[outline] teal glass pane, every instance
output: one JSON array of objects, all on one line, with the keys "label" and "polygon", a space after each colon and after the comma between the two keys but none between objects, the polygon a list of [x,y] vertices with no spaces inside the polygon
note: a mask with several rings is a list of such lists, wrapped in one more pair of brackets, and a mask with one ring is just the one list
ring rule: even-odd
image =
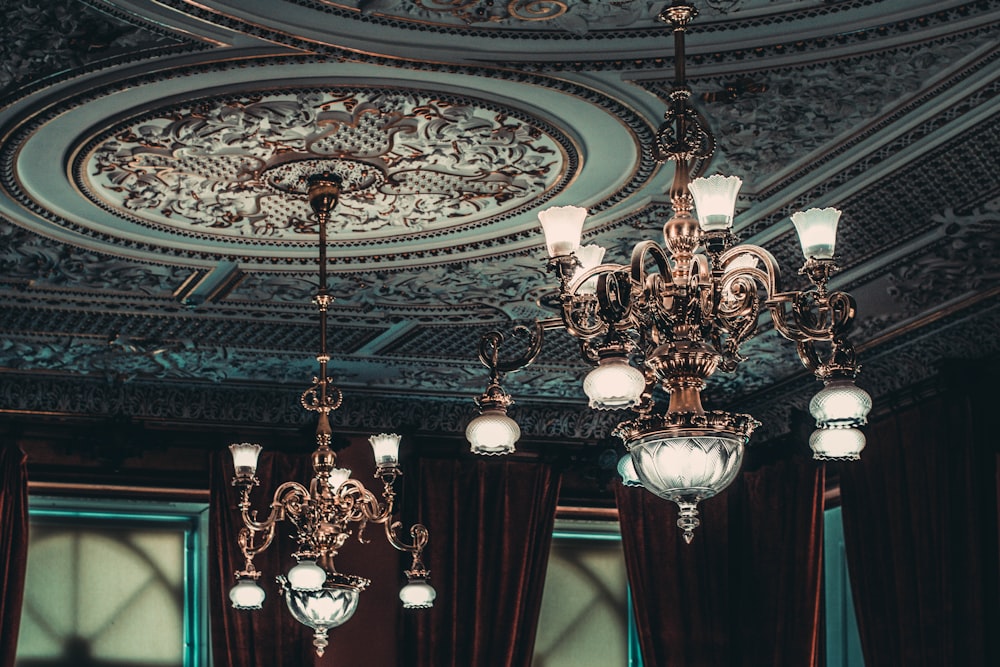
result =
[{"label": "teal glass pane", "polygon": [[864,667],[864,663],[851,590],[845,549],[841,508],[835,507],[825,511],[824,522],[824,542],[826,621],[826,667]]}]

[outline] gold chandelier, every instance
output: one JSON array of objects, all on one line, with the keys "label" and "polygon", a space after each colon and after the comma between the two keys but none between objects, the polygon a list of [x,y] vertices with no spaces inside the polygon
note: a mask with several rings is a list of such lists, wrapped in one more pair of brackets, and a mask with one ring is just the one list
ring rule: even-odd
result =
[{"label": "gold chandelier", "polygon": [[[377,468],[374,476],[383,483],[381,500],[350,475],[350,470],[336,466],[336,453],[330,448],[332,432],[328,415],[341,405],[342,395],[327,375],[327,311],[333,300],[327,289],[326,225],[339,197],[345,178],[331,170],[304,179],[308,199],[316,217],[319,233],[319,288],[314,300],[320,315],[319,373],[299,401],[306,410],[317,412],[316,448],[311,457],[314,475],[307,486],[294,481],[286,481],[275,489],[268,516],[259,520],[249,501],[252,488],[260,484],[255,471],[261,446],[247,442],[230,445],[235,472],[232,483],[240,490],[239,508],[243,523],[237,541],[245,559],[245,567],[235,573],[237,581],[229,593],[233,608],[247,610],[260,609],[266,593],[257,583],[261,573],[254,567],[253,558],[271,545],[278,523],[288,521],[295,527],[293,537],[299,547],[292,555],[296,563],[285,576],[276,577],[289,611],[301,623],[313,629],[316,652],[322,656],[328,643],[327,631],[348,621],[357,607],[359,595],[371,582],[366,578],[337,572],[333,559],[353,532],[363,544],[366,524],[383,524],[387,541],[397,549],[412,554],[412,565],[406,572],[407,582],[399,593],[404,608],[428,608],[436,597],[421,557],[430,535],[424,525],[414,524],[409,531],[412,543],[405,543],[398,534],[402,524],[396,520],[394,482],[401,474],[398,457],[399,435],[381,434],[370,437]],[[359,165],[348,160],[344,168],[353,169]]]},{"label": "gold chandelier", "polygon": [[[818,424],[809,442],[816,459],[858,459],[866,440],[858,427],[866,424],[872,398],[853,383],[860,367],[847,336],[857,315],[854,299],[844,292],[828,291],[827,284],[833,271],[836,228],[841,212],[833,208],[813,209],[791,215],[806,261],[798,273],[806,275],[812,286],[802,291],[779,291],[779,266],[770,252],[756,245],[738,244],[732,226],[740,178],[717,175],[691,180],[705,169],[716,145],[705,120],[691,104],[685,71],[685,30],[698,11],[691,3],[674,1],[657,17],[672,28],[675,51],[675,76],[666,111],[652,150],[656,160],[675,164],[670,194],[674,214],[663,227],[664,246],[647,239],[634,246],[629,264],[603,263],[604,248],[579,245],[587,210],[569,205],[540,212],[549,258],[548,267],[558,275],[560,316],[537,321],[532,329],[520,327],[514,333],[527,340],[525,352],[508,361],[499,357],[504,335],[492,331],[480,341],[479,358],[491,371],[489,387],[477,401],[481,414],[469,424],[466,434],[473,451],[482,455],[511,453],[521,431],[506,413],[512,401],[500,384],[504,373],[520,369],[538,357],[546,330],[563,329],[580,341],[583,359],[596,366],[583,381],[590,407],[601,410],[631,409],[635,416],[613,429],[628,451],[618,467],[626,481],[679,505],[678,525],[689,543],[699,522],[697,504],[726,488],[739,472],[747,442],[758,423],[751,415],[704,409],[700,394],[715,371],[733,372],[743,360],[739,347],[756,333],[762,312],[767,312],[776,331],[795,343],[800,360],[826,386],[811,400],[810,409]],[[659,387],[670,395],[665,411],[654,403],[654,389]]]}]

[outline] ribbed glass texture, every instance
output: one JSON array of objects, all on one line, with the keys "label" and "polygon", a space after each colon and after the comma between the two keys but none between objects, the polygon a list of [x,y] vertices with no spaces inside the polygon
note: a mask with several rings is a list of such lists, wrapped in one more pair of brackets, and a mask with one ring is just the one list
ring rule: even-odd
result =
[{"label": "ribbed glass texture", "polygon": [[809,445],[814,453],[813,458],[817,460],[860,460],[860,453],[866,445],[866,438],[860,430],[853,428],[820,428],[813,432],[809,440]]},{"label": "ribbed glass texture", "polygon": [[316,564],[315,560],[303,560],[289,570],[287,578],[289,584],[294,590],[311,591],[319,590],[326,581],[327,576],[326,572]]},{"label": "ribbed glass texture", "polygon": [[352,471],[350,469],[342,468],[333,468],[330,473],[330,484],[333,489],[338,488],[341,484],[349,479]]},{"label": "ribbed glass texture", "polygon": [[694,202],[700,225],[703,231],[723,231],[732,227],[736,200],[742,181],[739,177],[733,176],[714,175],[709,177],[694,179],[689,185],[689,189],[694,198]]},{"label": "ribbed glass texture", "polygon": [[252,610],[261,609],[266,595],[264,590],[252,579],[240,579],[233,587],[230,591],[229,595],[233,608],[240,610]]},{"label": "ribbed glass texture", "polygon": [[[594,244],[590,244],[577,247],[575,254],[581,265],[574,275],[574,280],[581,274],[586,271],[600,265],[603,260],[606,250],[604,247]],[[577,294],[592,294],[596,293],[598,278],[595,276],[585,281],[577,290]]]},{"label": "ribbed glass texture", "polygon": [[369,437],[369,441],[372,447],[375,460],[377,466],[389,467],[398,465],[398,453],[401,436],[397,434],[383,434],[373,435]]},{"label": "ribbed glass texture", "polygon": [[545,237],[549,257],[568,255],[572,253],[579,247],[582,234],[582,227],[587,214],[587,209],[574,206],[554,207],[541,211],[538,215]]},{"label": "ribbed glass texture", "polygon": [[639,478],[645,488],[656,495],[676,502],[680,500],[697,501],[712,497],[731,483],[740,469],[745,447],[742,437],[710,436],[665,437],[651,434],[631,444],[631,455]]},{"label": "ribbed glass texture", "polygon": [[635,465],[632,459],[631,454],[627,452],[618,460],[617,469],[624,486],[633,487],[641,487],[642,483],[637,475]]},{"label": "ribbed glass texture", "polygon": [[792,214],[791,218],[797,232],[805,259],[832,259],[834,255],[837,227],[841,212],[836,208],[812,209]]},{"label": "ribbed glass texture", "polygon": [[257,466],[259,455],[262,449],[260,445],[252,443],[234,443],[229,446],[232,456],[235,470],[237,475],[253,476],[255,473]]},{"label": "ribbed glass texture", "polygon": [[861,426],[867,424],[867,416],[872,407],[872,399],[868,393],[854,384],[851,380],[831,380],[812,399],[809,406],[810,412],[816,420],[816,427],[823,427],[844,428]]},{"label": "ribbed glass texture", "polygon": [[433,606],[433,602],[436,597],[436,591],[424,579],[414,579],[409,581],[400,591],[399,596],[404,608],[409,609],[416,609],[429,608]]},{"label": "ribbed glass texture", "polygon": [[645,379],[643,373],[628,363],[627,359],[620,357],[606,357],[600,361],[598,366],[588,373],[583,384],[584,390],[589,399],[589,408],[607,410],[626,409],[637,405],[645,388]]},{"label": "ribbed glass texture", "polygon": [[520,428],[515,421],[499,410],[484,410],[482,414],[473,419],[469,424],[466,430],[466,436],[470,444],[472,453],[484,455],[501,455],[510,453],[515,450],[514,445],[520,436]]},{"label": "ribbed glass texture", "polygon": [[291,613],[299,622],[312,628],[321,630],[339,626],[351,618],[357,607],[359,596],[359,590],[343,587],[328,587],[315,591],[298,591],[287,587],[284,592],[286,603]]}]

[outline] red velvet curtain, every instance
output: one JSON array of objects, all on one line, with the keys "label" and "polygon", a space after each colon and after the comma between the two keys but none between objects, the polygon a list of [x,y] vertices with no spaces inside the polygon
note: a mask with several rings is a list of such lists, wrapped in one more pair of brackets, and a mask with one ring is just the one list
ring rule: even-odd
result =
[{"label": "red velvet curtain", "polygon": [[818,664],[824,471],[810,460],[783,461],[742,473],[725,492],[700,504],[702,522],[691,544],[685,544],[676,525],[677,506],[640,488],[627,488],[616,483],[616,495],[622,528],[623,545],[644,666],[653,667],[807,667]]},{"label": "red velvet curtain", "polygon": [[426,561],[431,571],[431,582],[438,593],[434,608],[407,615],[403,663],[411,667],[530,667],[559,489],[559,477],[548,465],[523,462],[423,460],[420,467],[419,512],[431,532]]},{"label": "red velvet curtain", "polygon": [[0,587],[3,591],[0,600],[0,667],[13,667],[14,663],[24,590],[24,579],[27,562],[28,540],[28,513],[26,455],[14,444],[0,445]]},{"label": "red velvet curtain", "polygon": [[988,380],[977,386],[964,376],[950,391],[872,422],[867,431],[868,444],[859,464],[842,466],[841,480],[845,545],[863,650],[867,665],[943,666],[982,667],[1000,665],[1000,652],[995,636],[1000,627],[1000,601],[997,510],[998,477],[997,450],[1000,444],[991,415],[996,411],[997,392]]}]

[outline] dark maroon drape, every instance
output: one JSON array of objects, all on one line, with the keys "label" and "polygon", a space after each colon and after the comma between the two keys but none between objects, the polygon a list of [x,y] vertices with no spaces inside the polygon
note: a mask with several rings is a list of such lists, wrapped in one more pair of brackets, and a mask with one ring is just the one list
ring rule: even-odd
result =
[{"label": "dark maroon drape", "polygon": [[859,464],[842,466],[841,480],[845,545],[863,650],[867,665],[941,666],[986,667],[1000,664],[1000,653],[995,636],[1000,627],[1000,563],[997,546],[997,449],[1000,444],[991,416],[996,410],[997,392],[963,378],[949,391],[874,421],[867,430],[868,445]]},{"label": "dark maroon drape", "polygon": [[700,504],[702,522],[691,544],[685,544],[676,525],[677,506],[640,488],[627,488],[616,483],[616,495],[621,522],[624,551],[643,659],[645,667],[808,667],[818,663],[824,470],[810,461],[783,461],[741,474],[725,492]]},{"label": "dark maroon drape", "polygon": [[28,514],[26,456],[15,444],[0,445],[0,590],[0,667],[13,667],[14,663],[23,598],[28,546]]},{"label": "dark maroon drape", "polygon": [[[226,450],[213,454],[210,469],[210,520],[209,573],[213,656],[216,667],[272,667],[280,665],[312,666],[314,657],[310,643],[311,631],[293,619],[280,596],[274,579],[277,574],[286,572],[289,566],[289,556],[294,550],[294,544],[288,537],[290,530],[287,524],[279,526],[274,543],[255,558],[255,567],[263,573],[259,582],[267,595],[262,610],[240,611],[232,609],[228,596],[229,590],[235,582],[234,572],[243,569],[244,560],[236,539],[242,523],[237,509],[238,493],[231,483],[233,473],[230,453]],[[265,451],[261,454],[257,474],[262,484],[254,490],[252,498],[261,518],[267,515],[271,495],[278,484],[287,480],[305,481],[309,479],[308,456],[292,457],[284,454]]]},{"label": "dark maroon drape", "polygon": [[407,615],[402,663],[412,667],[530,667],[559,489],[559,477],[548,465],[518,462],[422,460],[419,472],[420,516],[432,532],[426,559],[438,596],[433,609]]}]

